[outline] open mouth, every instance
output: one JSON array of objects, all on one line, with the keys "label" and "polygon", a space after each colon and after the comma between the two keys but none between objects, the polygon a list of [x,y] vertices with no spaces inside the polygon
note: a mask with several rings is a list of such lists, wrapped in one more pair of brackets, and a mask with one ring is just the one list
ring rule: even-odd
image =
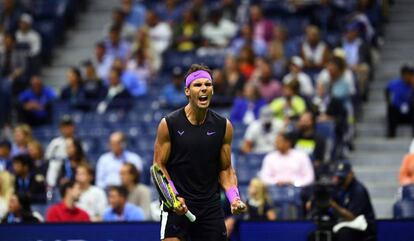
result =
[{"label": "open mouth", "polygon": [[204,102],[208,100],[208,96],[206,95],[201,96],[199,97],[199,101]]}]

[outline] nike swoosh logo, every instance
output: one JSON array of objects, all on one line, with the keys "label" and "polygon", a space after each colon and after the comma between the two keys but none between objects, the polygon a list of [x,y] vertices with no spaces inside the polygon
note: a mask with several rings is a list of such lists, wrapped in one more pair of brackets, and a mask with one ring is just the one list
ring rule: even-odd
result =
[{"label": "nike swoosh logo", "polygon": [[184,131],[177,131],[177,132],[181,137],[184,133]]},{"label": "nike swoosh logo", "polygon": [[209,136],[215,134],[216,132],[215,131],[209,132],[211,131],[207,131],[207,135]]}]

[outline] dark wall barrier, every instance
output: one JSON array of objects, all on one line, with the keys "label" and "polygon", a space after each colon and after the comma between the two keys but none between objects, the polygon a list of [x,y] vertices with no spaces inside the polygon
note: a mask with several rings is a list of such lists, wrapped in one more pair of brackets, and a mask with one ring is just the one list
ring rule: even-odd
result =
[{"label": "dark wall barrier", "polygon": [[[144,223],[106,223],[84,224],[47,224],[27,225],[23,224],[9,225],[0,225],[0,241],[102,241],[155,241],[159,240],[159,223],[146,222]],[[316,228],[313,223],[304,221],[294,221],[290,222],[241,222],[238,230],[235,236],[239,238],[239,241],[268,241],[272,240],[279,241],[306,241],[307,234]],[[378,221],[378,241],[414,241],[414,220],[400,221],[388,220]]]}]

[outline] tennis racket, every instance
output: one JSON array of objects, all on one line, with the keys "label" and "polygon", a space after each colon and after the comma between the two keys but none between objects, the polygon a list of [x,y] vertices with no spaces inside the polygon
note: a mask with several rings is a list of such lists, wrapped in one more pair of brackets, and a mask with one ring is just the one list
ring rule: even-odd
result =
[{"label": "tennis racket", "polygon": [[[166,207],[171,209],[178,208],[181,204],[178,199],[166,177],[159,167],[155,164],[151,166],[150,171],[152,179],[155,185],[161,199]],[[185,215],[189,220],[190,222],[194,222],[196,219],[195,215],[194,215],[188,210],[185,214]]]}]

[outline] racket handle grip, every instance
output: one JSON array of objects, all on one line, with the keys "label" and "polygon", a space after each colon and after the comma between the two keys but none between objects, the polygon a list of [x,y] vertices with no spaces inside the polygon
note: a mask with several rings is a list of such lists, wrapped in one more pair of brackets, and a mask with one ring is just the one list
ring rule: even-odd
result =
[{"label": "racket handle grip", "polygon": [[192,212],[188,210],[185,214],[185,215],[189,220],[190,222],[194,222],[196,220],[196,216],[195,215],[191,213]]}]

